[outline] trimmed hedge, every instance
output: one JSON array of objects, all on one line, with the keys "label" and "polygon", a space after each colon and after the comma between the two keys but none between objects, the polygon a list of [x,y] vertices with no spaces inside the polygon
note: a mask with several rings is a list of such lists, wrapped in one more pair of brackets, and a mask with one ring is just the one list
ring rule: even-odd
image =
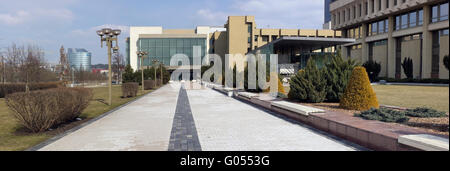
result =
[{"label": "trimmed hedge", "polygon": [[418,107],[420,108],[413,109],[409,109],[404,113],[408,116],[412,117],[427,118],[432,118],[445,117],[449,116],[444,112],[440,112],[436,110],[428,108],[422,107]]},{"label": "trimmed hedge", "polygon": [[138,92],[139,87],[139,83],[123,83],[122,86],[122,97],[126,98],[131,97],[136,97]]},{"label": "trimmed hedge", "polygon": [[9,94],[6,97],[6,103],[15,118],[26,128],[35,133],[45,131],[57,125],[71,121],[78,117],[89,104],[89,102],[92,98],[92,91],[89,89],[75,88],[59,88],[55,89],[43,90],[38,91],[24,92]]},{"label": "trimmed hedge", "polygon": [[[26,84],[24,83],[15,83],[13,84],[0,84],[0,98],[4,98],[7,94],[10,94],[20,92],[25,92],[26,90]],[[45,83],[31,83],[28,85],[30,91],[40,90],[44,90],[48,89],[64,87],[64,83],[62,82],[49,82]]]},{"label": "trimmed hedge", "polygon": [[373,89],[369,80],[368,75],[364,67],[355,67],[353,71],[345,92],[340,101],[340,106],[345,109],[354,110],[367,110],[371,108],[379,108],[379,104],[375,93]]},{"label": "trimmed hedge", "polygon": [[155,85],[155,81],[153,80],[145,80],[144,83],[144,89],[146,90],[150,90],[154,88],[156,88]]},{"label": "trimmed hedge", "polygon": [[363,66],[366,70],[371,82],[374,82],[378,80],[379,73],[381,72],[381,64],[376,62],[376,61],[369,60],[363,64]]},{"label": "trimmed hedge", "polygon": [[409,121],[409,119],[405,114],[405,113],[400,111],[383,108],[379,109],[371,108],[370,110],[364,111],[360,113],[356,113],[355,116],[355,117],[359,117],[363,118],[367,120],[376,120],[384,122],[385,122],[405,123]]}]

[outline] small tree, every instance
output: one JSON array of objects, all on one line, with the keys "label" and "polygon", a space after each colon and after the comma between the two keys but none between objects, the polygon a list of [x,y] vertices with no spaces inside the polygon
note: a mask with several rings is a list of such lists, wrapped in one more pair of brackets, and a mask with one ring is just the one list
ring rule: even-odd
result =
[{"label": "small tree", "polygon": [[299,72],[291,81],[291,90],[288,95],[290,99],[308,102],[314,103],[318,103],[323,102],[326,98],[327,93],[326,91],[327,87],[327,83],[324,77],[324,69],[318,69],[314,60],[310,59],[304,71]]},{"label": "small tree", "polygon": [[381,64],[374,61],[370,60],[363,64],[363,66],[367,72],[368,75],[371,82],[373,82],[377,81],[379,73],[381,72]]},{"label": "small tree", "polygon": [[407,57],[408,58],[405,58],[402,64],[402,69],[403,67],[404,72],[408,79],[412,79],[413,77],[413,62],[411,58]]},{"label": "small tree", "polygon": [[378,100],[374,91],[371,85],[366,71],[364,67],[355,67],[345,92],[340,101],[340,106],[345,109],[354,110],[368,110],[371,108],[379,108]]},{"label": "small tree", "polygon": [[449,57],[450,56],[446,55],[443,60],[444,66],[445,66],[448,71],[449,69]]},{"label": "small tree", "polygon": [[123,76],[123,83],[134,82],[135,78],[134,77],[134,72],[130,65],[127,65],[125,68],[124,72],[122,78]]}]

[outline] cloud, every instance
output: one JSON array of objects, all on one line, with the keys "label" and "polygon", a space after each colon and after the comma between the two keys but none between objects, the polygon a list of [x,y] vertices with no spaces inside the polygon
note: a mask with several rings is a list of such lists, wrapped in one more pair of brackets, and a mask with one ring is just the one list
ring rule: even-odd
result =
[{"label": "cloud", "polygon": [[15,12],[7,13],[0,13],[0,25],[3,24],[10,26],[13,26],[23,24],[29,24],[35,22],[49,21],[54,22],[71,22],[75,17],[71,10],[65,9],[52,9],[36,8],[38,9],[26,10],[19,10]]},{"label": "cloud", "polygon": [[21,11],[18,11],[14,14],[8,13],[4,14],[0,14],[0,23],[5,23],[7,25],[14,25],[22,23],[30,17],[29,13],[25,11],[19,10]]},{"label": "cloud", "polygon": [[210,8],[204,8],[197,11],[196,16],[206,22],[209,22],[213,24],[223,24],[226,20],[226,16],[231,15],[248,15],[255,16],[255,19],[258,25],[265,29],[269,24],[271,28],[302,28],[306,29],[311,28],[321,28],[323,21],[323,7],[324,3],[323,1],[309,0],[252,0],[245,1],[239,0],[232,0],[229,9],[214,10]]}]

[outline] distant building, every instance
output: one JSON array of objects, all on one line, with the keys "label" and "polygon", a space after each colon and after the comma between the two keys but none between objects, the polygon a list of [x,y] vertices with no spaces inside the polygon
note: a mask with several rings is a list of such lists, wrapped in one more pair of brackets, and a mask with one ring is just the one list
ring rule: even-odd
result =
[{"label": "distant building", "polygon": [[85,71],[90,71],[91,69],[91,52],[89,52],[85,49],[79,48],[72,49],[74,48],[69,48],[68,50],[68,54],[69,64],[72,68],[77,69],[81,69]]},{"label": "distant building", "polygon": [[325,9],[324,12],[324,20],[323,29],[331,29],[331,14],[329,9],[330,7],[330,3],[336,1],[334,0],[324,0]]}]

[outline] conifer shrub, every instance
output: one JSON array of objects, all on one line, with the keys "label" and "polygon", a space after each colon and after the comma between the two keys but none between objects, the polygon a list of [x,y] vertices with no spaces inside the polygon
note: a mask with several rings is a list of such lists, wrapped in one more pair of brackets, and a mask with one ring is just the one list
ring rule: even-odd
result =
[{"label": "conifer shrub", "polygon": [[139,84],[135,82],[131,82],[133,83],[126,83],[122,84],[122,97],[125,98],[132,97],[136,97],[138,92],[139,86]]},{"label": "conifer shrub", "polygon": [[409,119],[405,114],[405,112],[394,110],[383,108],[379,109],[371,108],[370,110],[364,111],[360,113],[356,113],[355,116],[355,117],[359,117],[363,118],[367,120],[375,120],[385,122],[401,123],[405,123],[409,121]]},{"label": "conifer shrub", "polygon": [[340,99],[344,93],[351,75],[352,75],[353,68],[357,65],[356,61],[351,59],[346,60],[342,59],[339,52],[338,51],[337,55],[333,56],[330,61],[330,62],[326,64],[325,75],[324,75],[327,81],[327,94],[326,98],[328,102],[339,102]]},{"label": "conifer shrub", "polygon": [[381,64],[376,62],[376,61],[369,60],[363,64],[364,69],[365,68],[371,82],[374,82],[378,80],[379,73],[381,72]]},{"label": "conifer shrub", "polygon": [[364,67],[355,67],[353,71],[345,92],[340,101],[340,106],[345,109],[354,110],[367,110],[371,108],[379,108],[378,100],[369,80],[367,73]]},{"label": "conifer shrub", "polygon": [[318,103],[322,102],[326,99],[327,91],[326,92],[327,86],[327,82],[324,76],[324,69],[318,69],[314,60],[310,59],[307,64],[304,70],[299,72],[291,79],[290,86],[290,91],[288,97],[292,100],[307,102],[314,103]]},{"label": "conifer shrub", "polygon": [[413,109],[409,109],[406,111],[406,115],[411,117],[428,118],[434,118],[445,117],[449,116],[444,112],[441,112],[434,109],[424,107],[421,107]]},{"label": "conifer shrub", "polygon": [[407,78],[409,79],[413,79],[413,63],[412,59],[408,57],[409,58],[405,58],[402,64],[402,67]]}]

